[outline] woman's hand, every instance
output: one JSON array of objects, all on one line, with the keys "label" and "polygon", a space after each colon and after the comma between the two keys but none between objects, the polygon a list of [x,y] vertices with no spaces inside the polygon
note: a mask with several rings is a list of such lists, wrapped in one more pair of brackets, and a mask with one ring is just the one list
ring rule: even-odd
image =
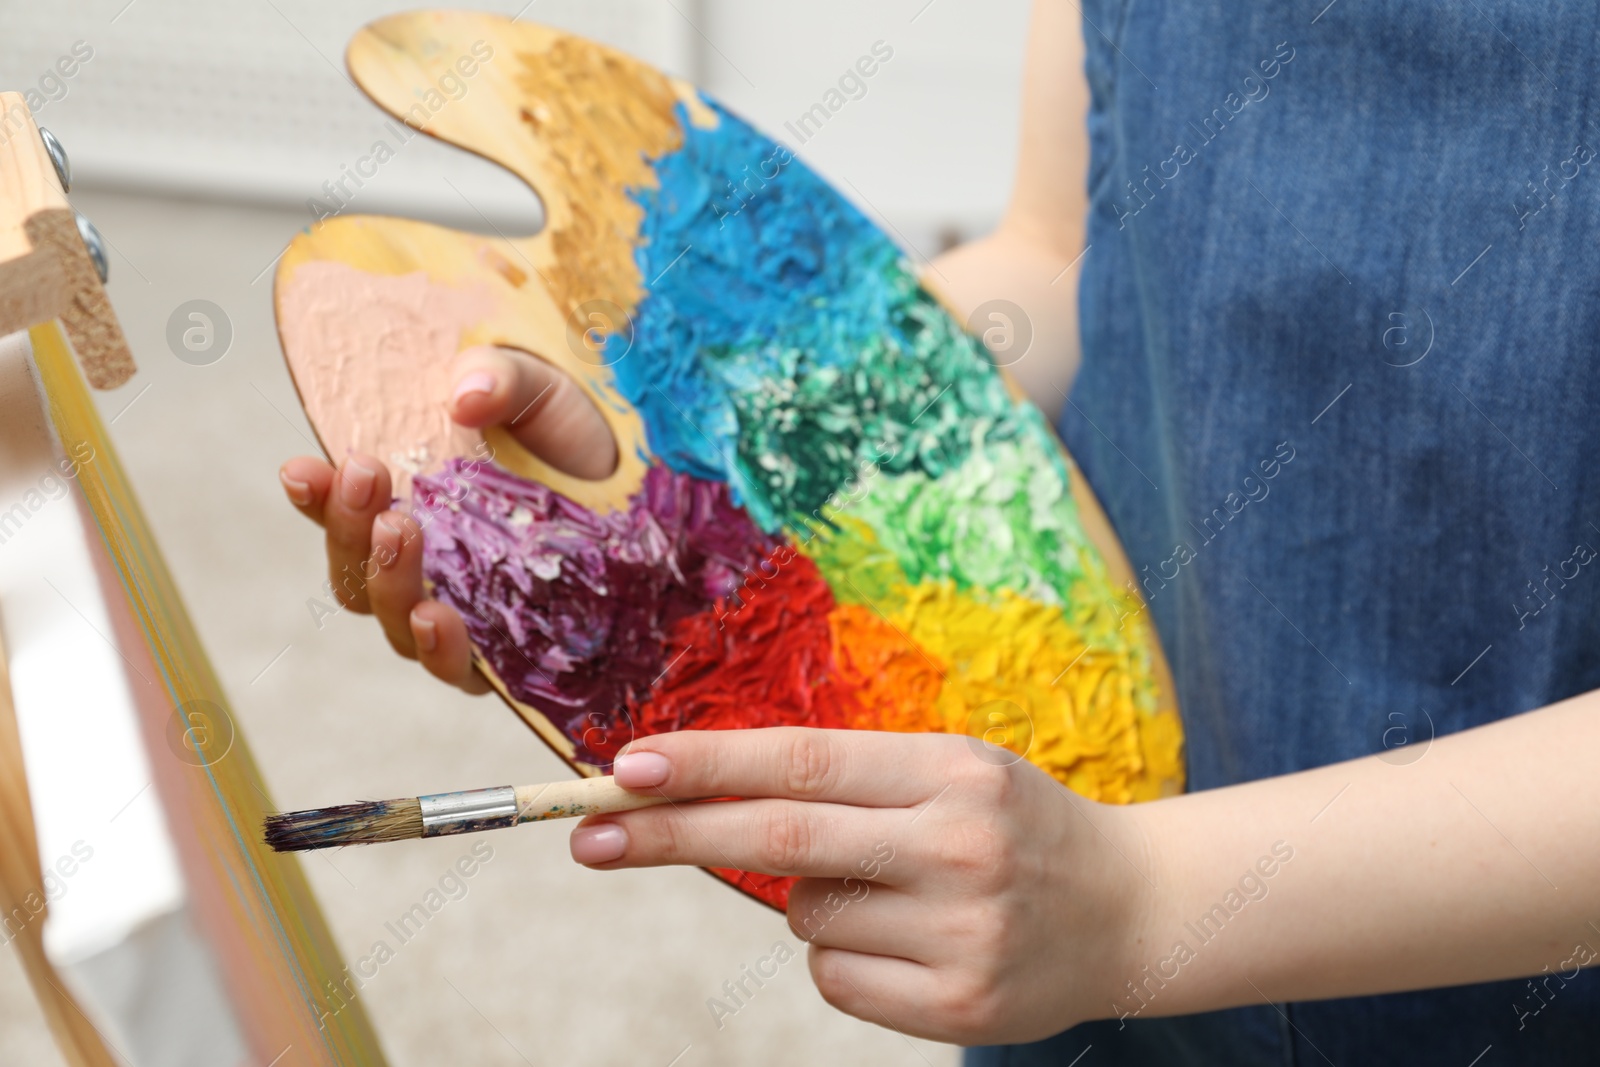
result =
[{"label": "woman's hand", "polygon": [[[672,805],[588,820],[573,832],[573,858],[602,869],[682,863],[800,876],[789,907],[790,926],[810,947],[811,971],[826,1000],[855,1016],[922,1036],[964,1043],[1014,1042],[1043,1037],[1086,1019],[1150,1017],[1430,988],[1535,975],[1568,983],[1600,959],[1592,886],[1600,882],[1600,850],[1576,845],[1600,837],[1600,689],[1544,708],[1434,739],[1398,762],[1391,751],[1282,776],[1114,809],[1070,794],[1033,766],[964,737],[784,729],[660,735],[634,741],[617,760],[614,773],[625,788],[677,797],[746,797],[740,802]],[[1540,1002],[1530,990],[1509,1007],[1531,1016]]]},{"label": "woman's hand", "polygon": [[629,745],[614,765],[618,783],[631,790],[684,798],[738,796],[742,802],[669,805],[588,819],[572,832],[573,858],[596,869],[686,864],[801,877],[790,897],[787,920],[795,936],[809,944],[809,970],[826,1001],[849,1014],[902,1032],[954,1043],[1016,1042],[1045,1037],[1084,1019],[1106,1015],[1116,987],[1126,978],[1146,906],[1148,851],[1128,811],[1083,800],[1014,754],[962,737],[782,728],[650,736]]},{"label": "woman's hand", "polygon": [[[434,675],[469,692],[482,693],[489,687],[472,666],[466,627],[455,609],[423,597],[421,530],[405,513],[391,509],[393,481],[382,461],[366,454],[345,456],[336,468],[321,458],[296,457],[280,468],[280,481],[294,506],[325,529],[330,581],[335,596],[349,610],[375,614],[395,651],[418,660]],[[541,360],[513,350],[482,346],[461,351],[451,371],[452,393],[443,403],[455,423],[472,428],[503,424],[520,443],[552,465],[577,477],[602,478],[616,468],[616,441],[595,406],[567,375]]]}]

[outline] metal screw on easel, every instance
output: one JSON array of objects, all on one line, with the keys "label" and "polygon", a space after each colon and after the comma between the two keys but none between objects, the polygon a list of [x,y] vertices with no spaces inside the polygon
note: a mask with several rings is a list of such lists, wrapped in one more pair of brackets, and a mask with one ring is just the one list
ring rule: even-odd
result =
[{"label": "metal screw on easel", "polygon": [[[103,238],[89,219],[81,213],[74,211],[77,228],[103,285],[108,279],[109,263]],[[71,192],[71,168],[69,159],[63,146],[51,131],[41,126],[39,130],[41,139],[52,162],[64,192]]]},{"label": "metal screw on easel", "polygon": [[39,131],[41,139],[51,159],[61,184],[64,192],[70,192],[71,182],[71,169],[69,160],[63,146],[53,133],[44,127],[40,126]]},{"label": "metal screw on easel", "polygon": [[84,214],[74,211],[77,227],[103,285],[108,280],[109,266],[104,241],[98,230]]}]

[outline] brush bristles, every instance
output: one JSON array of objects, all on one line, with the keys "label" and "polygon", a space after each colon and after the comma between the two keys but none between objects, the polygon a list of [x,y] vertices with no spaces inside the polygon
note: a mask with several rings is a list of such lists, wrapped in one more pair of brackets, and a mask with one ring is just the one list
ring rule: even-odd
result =
[{"label": "brush bristles", "polygon": [[416,797],[397,800],[366,802],[302,811],[267,815],[264,826],[265,842],[276,852],[302,851],[355,844],[374,843],[420,838],[424,833],[420,804]]}]

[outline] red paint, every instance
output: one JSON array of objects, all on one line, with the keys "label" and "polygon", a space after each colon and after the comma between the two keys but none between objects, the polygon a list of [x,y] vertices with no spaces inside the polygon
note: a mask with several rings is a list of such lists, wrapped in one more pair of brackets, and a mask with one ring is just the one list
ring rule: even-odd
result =
[{"label": "red paint", "polygon": [[712,610],[681,619],[672,626],[665,653],[670,666],[652,688],[645,703],[628,708],[639,736],[689,729],[729,729],[789,725],[847,729],[860,713],[854,689],[842,681],[834,660],[829,615],[836,602],[812,560],[788,549],[787,562],[782,548],[763,567],[750,574],[738,598],[719,598]]},{"label": "red paint", "polygon": [[[671,665],[651,690],[648,702],[628,708],[639,735],[694,729],[731,729],[791,725],[844,729],[862,715],[854,689],[842,681],[834,659],[829,615],[835,606],[833,595],[812,560],[787,548],[781,548],[753,573],[738,598],[719,598],[712,610],[683,618],[672,627],[666,655]],[[712,872],[741,890],[781,910],[795,879],[723,869]]]},{"label": "red paint", "polygon": [[708,868],[712,873],[746,894],[754,897],[782,911],[786,909],[791,888],[798,879],[790,877],[783,877],[740,871],[729,868]]}]

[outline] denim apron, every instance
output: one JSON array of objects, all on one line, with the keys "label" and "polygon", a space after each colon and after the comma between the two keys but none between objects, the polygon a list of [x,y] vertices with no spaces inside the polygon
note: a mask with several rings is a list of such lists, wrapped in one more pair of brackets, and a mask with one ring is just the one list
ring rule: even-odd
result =
[{"label": "denim apron", "polygon": [[[1546,705],[1600,685],[1600,243],[1600,15],[1593,0],[1292,0],[1253,4],[1212,0],[1083,0],[1091,101],[1091,216],[1080,293],[1084,363],[1059,427],[1125,544],[1172,664],[1186,728],[1190,789],[1204,790],[1380,752],[1398,775],[1426,754],[1427,740]],[[1198,1016],[1089,1023],[1035,1045],[969,1051],[968,1064],[1053,1065],[1556,1065],[1600,1063],[1600,970],[1568,976],[1315,1003],[1265,1004]],[[1572,935],[1600,951],[1600,928]],[[1572,956],[1571,945],[1551,956],[1552,972]]]}]

